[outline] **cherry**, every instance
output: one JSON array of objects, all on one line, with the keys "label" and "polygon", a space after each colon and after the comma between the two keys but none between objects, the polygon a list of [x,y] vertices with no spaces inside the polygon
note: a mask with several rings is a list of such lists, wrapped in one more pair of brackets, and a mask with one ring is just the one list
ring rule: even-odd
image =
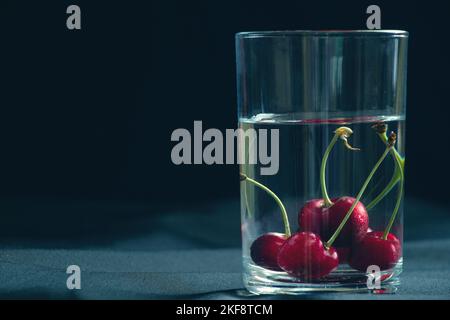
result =
[{"label": "cherry", "polygon": [[394,235],[390,233],[387,235],[387,239],[383,239],[383,232],[375,231],[367,234],[362,241],[356,244],[352,250],[349,263],[352,268],[365,272],[370,265],[377,265],[382,270],[393,268],[401,256],[401,245],[399,239]]},{"label": "cherry", "polygon": [[[350,217],[338,236],[335,241],[335,245],[339,247],[342,246],[350,246],[352,243],[361,241],[364,237],[366,235],[369,222],[367,211],[362,202],[358,201],[350,216]],[[356,200],[355,198],[346,196],[331,200],[335,203],[330,208],[324,208],[323,212],[322,223],[323,237],[327,238],[331,237],[342,221],[353,204]]]},{"label": "cherry", "polygon": [[270,270],[279,271],[283,270],[278,266],[277,259],[278,254],[281,248],[285,243],[287,238],[284,234],[271,232],[273,233],[267,233],[261,236],[254,241],[251,246],[250,251],[251,257],[255,264]]},{"label": "cherry", "polygon": [[[308,201],[301,209],[299,215],[299,224],[304,231],[310,231],[318,234],[323,238],[329,239],[344,218],[348,211],[356,200],[355,198],[345,196],[340,198],[332,199],[333,204],[329,207],[325,207],[325,201],[322,199],[316,199]],[[369,222],[367,211],[362,203],[358,202],[353,210],[351,215],[348,221],[335,241],[336,247],[348,247],[354,242],[360,241],[366,234]]]},{"label": "cherry", "polygon": [[[348,264],[350,257],[352,248],[350,247],[335,247],[336,250],[338,254],[340,264]],[[367,229],[367,233],[372,232],[372,230],[370,227]],[[354,246],[354,243],[351,245]]]},{"label": "cherry", "polygon": [[298,216],[298,220],[300,228],[304,231],[309,231],[317,234],[322,235],[322,211],[325,205],[323,199],[315,199],[307,201],[301,209]]},{"label": "cherry", "polygon": [[[338,254],[340,264],[348,264],[350,257],[352,248],[350,247],[335,247],[336,250]],[[370,227],[367,229],[367,233],[372,232],[372,230]],[[354,246],[354,243],[351,245]]]},{"label": "cherry", "polygon": [[338,255],[335,249],[331,247],[326,249],[319,236],[311,232],[297,232],[286,240],[285,244],[281,248],[278,255],[278,265],[290,275],[304,279],[317,279],[325,276],[332,272],[339,265]]},{"label": "cherry", "polygon": [[277,262],[277,258],[279,250],[284,244],[286,240],[291,234],[288,216],[286,209],[281,200],[275,193],[266,186],[242,173],[240,173],[240,180],[248,182],[263,190],[275,200],[279,207],[281,212],[281,216],[284,226],[284,234],[271,232],[263,235],[256,239],[252,244],[250,250],[250,254],[253,261],[258,265],[267,269],[278,271],[282,271]]}]

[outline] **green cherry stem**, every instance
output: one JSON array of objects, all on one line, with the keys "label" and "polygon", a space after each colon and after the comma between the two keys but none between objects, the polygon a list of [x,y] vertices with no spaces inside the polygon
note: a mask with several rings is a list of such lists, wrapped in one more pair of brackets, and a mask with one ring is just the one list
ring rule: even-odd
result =
[{"label": "green cherry stem", "polygon": [[[402,178],[403,180],[405,159],[399,154],[397,150],[393,147],[391,151],[391,154],[393,158],[395,163],[395,167],[393,175],[390,181],[386,186],[366,207],[367,210],[370,210],[378,204],[393,188]],[[387,129],[387,125],[383,123],[378,123],[372,127],[376,130],[379,137],[387,146],[388,143],[388,138],[386,134]]]},{"label": "green cherry stem", "polygon": [[360,200],[367,187],[373,176],[393,146],[395,142],[395,133],[392,132],[389,144],[386,148],[384,152],[375,165],[369,175],[366,179],[355,200],[338,227],[334,233],[331,237],[325,244],[325,248],[330,248],[344,227],[354,209]]},{"label": "green cherry stem", "polygon": [[354,132],[350,128],[346,127],[341,127],[335,130],[335,134],[332,139],[327,148],[322,159],[320,173],[320,184],[325,207],[329,207],[333,205],[333,203],[330,198],[327,191],[325,174],[326,172],[326,168],[328,157],[337,141],[339,139],[343,140],[344,145],[349,149],[355,151],[359,150],[358,148],[354,148],[348,144],[347,138]]},{"label": "green cherry stem", "polygon": [[[401,174],[400,178],[400,182],[396,203],[388,224],[383,234],[383,239],[386,240],[395,220],[402,201],[402,197],[404,185],[404,175],[403,170],[400,170],[400,174]],[[398,159],[396,159],[396,161],[399,167],[401,163],[398,163]]]},{"label": "green cherry stem", "polygon": [[288,215],[284,205],[278,196],[266,186],[249,177],[242,173],[240,173],[240,180],[243,181],[247,181],[253,184],[266,192],[275,200],[279,207],[281,211],[283,223],[284,223],[285,233],[286,236],[289,237],[291,236],[290,226],[289,224]]}]

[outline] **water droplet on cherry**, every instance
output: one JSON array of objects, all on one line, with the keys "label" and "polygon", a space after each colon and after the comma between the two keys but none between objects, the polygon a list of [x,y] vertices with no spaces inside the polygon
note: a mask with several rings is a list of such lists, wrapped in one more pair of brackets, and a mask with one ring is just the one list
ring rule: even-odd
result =
[{"label": "water droplet on cherry", "polygon": [[327,275],[337,268],[339,262],[338,255],[335,249],[331,247],[328,249],[325,248],[319,236],[311,232],[298,232],[293,235],[287,240],[280,250],[278,256],[278,265],[290,275],[306,280],[318,279]]}]

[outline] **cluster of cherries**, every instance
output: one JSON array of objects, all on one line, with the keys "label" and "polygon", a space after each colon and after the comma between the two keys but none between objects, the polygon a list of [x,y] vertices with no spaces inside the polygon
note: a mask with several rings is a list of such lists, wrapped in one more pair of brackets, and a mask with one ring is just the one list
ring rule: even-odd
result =
[{"label": "cluster of cherries", "polygon": [[[285,233],[266,233],[255,240],[251,247],[251,257],[255,264],[274,271],[284,271],[295,277],[306,280],[318,279],[326,276],[336,269],[340,263],[347,263],[354,269],[365,272],[369,266],[376,265],[382,270],[393,268],[400,258],[402,249],[400,242],[396,236],[389,232],[391,228],[400,204],[403,181],[403,167],[404,163],[399,161],[398,153],[394,148],[396,136],[393,132],[387,137],[385,124],[378,124],[373,127],[385,143],[386,150],[375,165],[356,198],[346,196],[330,199],[327,193],[325,183],[325,171],[328,155],[338,139],[343,140],[346,147],[353,150],[357,150],[348,144],[347,139],[352,133],[351,129],[344,127],[338,128],[322,159],[321,175],[322,199],[309,200],[299,211],[298,222],[301,230],[291,235],[285,208],[277,196],[266,187],[241,173],[242,180],[247,180],[270,192],[280,206],[285,226]],[[400,181],[399,193],[394,211],[388,225],[384,231],[372,231],[369,227],[369,216],[366,208],[360,199],[375,172],[388,153],[392,154],[396,164],[396,173],[401,173],[394,182]],[[385,192],[391,191],[388,187]]]}]

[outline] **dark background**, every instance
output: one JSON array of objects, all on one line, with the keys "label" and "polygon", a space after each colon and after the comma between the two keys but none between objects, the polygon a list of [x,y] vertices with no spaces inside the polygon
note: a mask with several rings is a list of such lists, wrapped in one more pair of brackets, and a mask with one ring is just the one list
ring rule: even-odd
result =
[{"label": "dark background", "polygon": [[[238,171],[236,166],[174,166],[170,159],[172,130],[182,127],[191,130],[194,120],[203,120],[204,127],[233,128],[237,125],[236,104],[234,34],[239,31],[301,29],[365,29],[367,5],[378,4],[382,9],[382,29],[403,29],[410,32],[408,81],[407,132],[407,195],[448,206],[448,190],[450,154],[449,111],[448,103],[450,70],[448,21],[450,17],[450,4],[443,1],[236,1],[10,1],[2,0],[0,4],[0,181],[1,237],[23,235],[56,235],[68,230],[63,224],[72,221],[72,229],[77,231],[77,224],[94,225],[104,223],[95,219],[100,213],[88,205],[99,200],[162,210],[202,208],[207,203],[238,198]],[[66,27],[66,9],[69,4],[80,5],[82,13],[82,31],[69,31]],[[55,208],[47,210],[35,206],[72,205],[81,202],[86,203],[83,219],[77,221],[68,213]],[[132,210],[125,215],[131,221],[134,216]]]}]

